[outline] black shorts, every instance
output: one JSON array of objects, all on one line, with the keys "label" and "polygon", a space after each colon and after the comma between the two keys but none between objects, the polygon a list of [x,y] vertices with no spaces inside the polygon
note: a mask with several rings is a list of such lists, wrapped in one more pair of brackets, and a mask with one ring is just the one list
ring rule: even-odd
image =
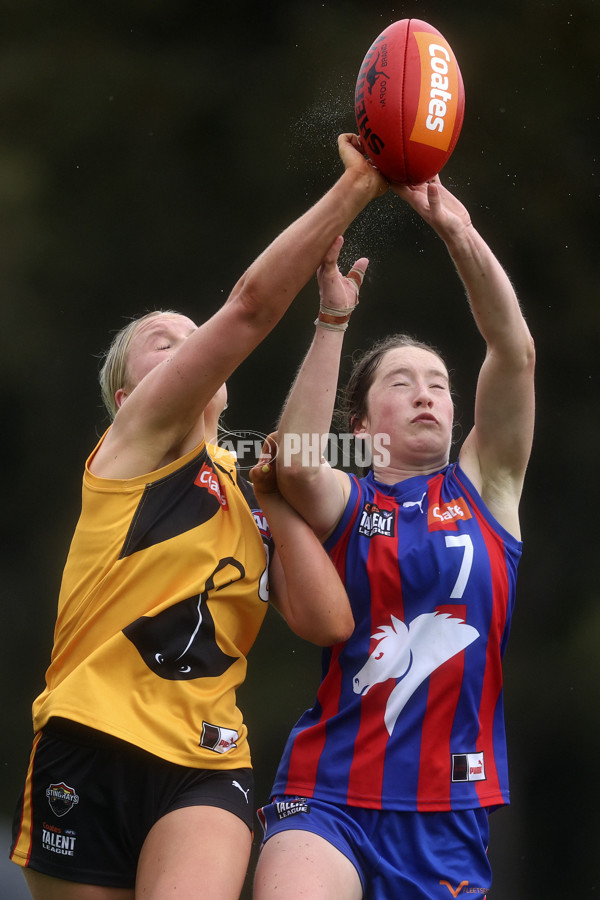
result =
[{"label": "black shorts", "polygon": [[53,720],[52,727],[45,728],[33,755],[27,780],[15,811],[11,855],[14,862],[45,874],[70,881],[122,888],[134,888],[138,859],[143,843],[152,826],[167,813],[180,808],[207,805],[227,810],[242,819],[252,832],[254,819],[254,790],[252,770],[248,768],[224,770],[195,769],[173,764],[108,735],[61,720]]}]

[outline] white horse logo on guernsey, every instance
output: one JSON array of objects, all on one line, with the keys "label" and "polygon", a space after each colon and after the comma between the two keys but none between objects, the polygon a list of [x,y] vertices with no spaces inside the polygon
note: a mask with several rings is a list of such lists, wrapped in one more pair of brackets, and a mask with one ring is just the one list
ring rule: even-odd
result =
[{"label": "white horse logo on guernsey", "polygon": [[387,731],[391,735],[398,717],[415,690],[433,671],[464,649],[479,637],[479,632],[461,619],[446,613],[434,613],[419,614],[408,626],[395,616],[391,616],[391,625],[380,626],[372,638],[378,642],[377,646],[353,680],[354,693],[365,695],[373,685],[394,679],[398,682],[388,698],[384,719]]}]

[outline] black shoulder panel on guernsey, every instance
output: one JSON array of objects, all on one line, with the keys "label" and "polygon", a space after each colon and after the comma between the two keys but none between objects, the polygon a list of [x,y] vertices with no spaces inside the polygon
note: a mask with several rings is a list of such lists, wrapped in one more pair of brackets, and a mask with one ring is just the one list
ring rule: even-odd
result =
[{"label": "black shoulder panel on guernsey", "polygon": [[251,511],[260,508],[260,505],[257,499],[251,482],[238,475],[238,486],[243,496]]},{"label": "black shoulder panel on guernsey", "polygon": [[120,554],[121,559],[190,530],[210,520],[220,508],[219,498],[200,483],[200,475],[206,467],[214,472],[213,464],[204,449],[196,458],[182,468],[160,480],[147,485],[141,498],[131,523]]}]

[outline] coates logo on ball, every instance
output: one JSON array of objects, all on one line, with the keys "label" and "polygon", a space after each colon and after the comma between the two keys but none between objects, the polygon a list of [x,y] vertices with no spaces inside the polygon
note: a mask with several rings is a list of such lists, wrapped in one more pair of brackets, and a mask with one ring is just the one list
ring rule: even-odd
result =
[{"label": "coates logo on ball", "polygon": [[454,53],[445,38],[432,25],[417,19],[403,19],[392,24],[381,33],[367,52],[358,76],[355,95],[355,113],[358,130],[367,153],[373,163],[389,181],[406,184],[421,184],[438,174],[449,158],[457,142],[463,122],[465,97],[462,77]]}]

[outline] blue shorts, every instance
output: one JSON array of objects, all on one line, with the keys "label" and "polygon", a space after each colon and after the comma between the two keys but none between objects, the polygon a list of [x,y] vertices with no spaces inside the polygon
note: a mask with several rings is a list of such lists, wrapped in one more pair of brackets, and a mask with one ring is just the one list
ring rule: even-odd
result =
[{"label": "blue shorts", "polygon": [[344,807],[310,798],[280,796],[257,812],[264,834],[263,843],[276,834],[290,830],[305,830],[323,837],[350,860],[358,872],[365,896],[370,900],[387,900],[398,897],[404,900],[447,900],[467,893],[474,897],[484,898],[491,884],[491,870],[487,855],[488,829],[488,812],[481,808],[450,812],[403,812]]}]

